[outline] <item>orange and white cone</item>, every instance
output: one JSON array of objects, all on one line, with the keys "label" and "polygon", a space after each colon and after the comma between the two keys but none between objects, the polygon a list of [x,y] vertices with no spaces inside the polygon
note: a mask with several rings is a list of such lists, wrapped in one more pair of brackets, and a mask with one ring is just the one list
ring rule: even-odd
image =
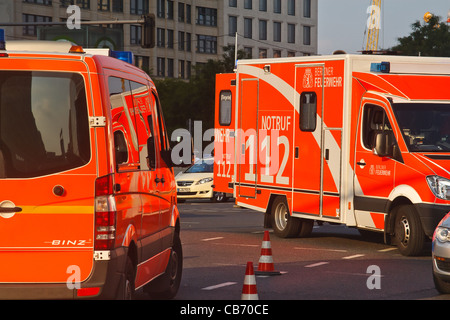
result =
[{"label": "orange and white cone", "polygon": [[282,274],[278,271],[275,271],[273,259],[272,254],[271,244],[269,235],[269,231],[265,231],[261,249],[261,256],[259,260],[258,268],[255,274],[260,275],[278,275]]},{"label": "orange and white cone", "polygon": [[260,299],[258,297],[256,285],[256,280],[253,268],[253,263],[251,262],[247,262],[246,272],[242,291],[241,300],[256,300]]}]

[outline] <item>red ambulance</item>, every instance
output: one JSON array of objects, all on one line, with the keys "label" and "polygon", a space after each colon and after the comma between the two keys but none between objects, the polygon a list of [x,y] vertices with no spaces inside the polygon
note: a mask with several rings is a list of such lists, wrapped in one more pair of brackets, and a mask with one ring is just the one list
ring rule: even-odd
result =
[{"label": "red ambulance", "polygon": [[310,234],[315,220],[342,224],[364,230],[383,232],[386,240],[392,239],[403,255],[415,255],[422,251],[424,241],[431,236],[437,224],[450,209],[450,58],[440,58],[365,55],[335,55],[330,56],[251,60],[242,60],[237,63],[236,73],[216,75],[215,159],[214,182],[216,192],[232,192],[238,205],[265,213],[265,227],[272,227],[280,237],[305,236]]},{"label": "red ambulance", "polygon": [[0,299],[34,299],[131,298],[139,287],[160,298],[174,298],[180,285],[182,270],[182,249],[180,239],[180,218],[176,203],[176,188],[167,134],[156,88],[146,73],[123,60],[130,57],[128,53],[112,52],[118,58],[85,53],[82,47],[73,47],[67,42],[6,42],[6,50],[0,51]]}]

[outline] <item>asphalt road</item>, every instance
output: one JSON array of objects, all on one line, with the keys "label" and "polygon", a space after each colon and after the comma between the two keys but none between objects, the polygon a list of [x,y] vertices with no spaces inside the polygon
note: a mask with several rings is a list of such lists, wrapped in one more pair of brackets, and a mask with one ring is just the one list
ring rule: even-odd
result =
[{"label": "asphalt road", "polygon": [[[395,247],[385,245],[380,237],[365,238],[361,236],[358,230],[340,225],[325,224],[321,226],[315,226],[310,238],[281,239],[270,233],[270,241],[275,269],[282,275],[272,276],[255,276],[258,295],[260,300],[323,300],[328,299],[365,300],[449,299],[447,295],[439,295],[434,286],[431,270],[431,244],[427,245],[422,255],[417,257],[405,257],[399,254]],[[184,254],[183,278],[176,300],[240,300],[247,262],[251,261],[256,271],[260,257],[263,237],[263,214],[251,210],[235,207],[231,201],[226,203],[211,203],[207,201],[189,201],[180,205],[182,230],[181,237]]]}]

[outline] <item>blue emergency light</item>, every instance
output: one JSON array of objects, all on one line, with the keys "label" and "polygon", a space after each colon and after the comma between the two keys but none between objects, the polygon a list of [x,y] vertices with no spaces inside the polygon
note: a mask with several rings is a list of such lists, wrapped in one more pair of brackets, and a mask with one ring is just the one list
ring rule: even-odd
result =
[{"label": "blue emergency light", "polygon": [[390,62],[383,62],[379,63],[371,63],[371,66],[370,71],[372,72],[389,73],[390,71]]},{"label": "blue emergency light", "polygon": [[133,64],[133,53],[130,51],[115,51],[111,50],[110,52],[110,56],[126,62]]},{"label": "blue emergency light", "polygon": [[0,29],[0,50],[6,50],[5,43],[5,38],[4,29]]}]

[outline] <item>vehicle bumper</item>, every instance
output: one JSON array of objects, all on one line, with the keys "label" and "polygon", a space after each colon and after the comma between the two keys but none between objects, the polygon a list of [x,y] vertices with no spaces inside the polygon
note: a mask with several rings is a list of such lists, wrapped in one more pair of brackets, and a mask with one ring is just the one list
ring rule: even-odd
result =
[{"label": "vehicle bumper", "polygon": [[206,189],[204,188],[200,189],[196,188],[191,188],[189,192],[177,192],[177,198],[182,199],[199,199],[197,198],[209,199],[213,197],[213,191],[212,187],[210,187]]},{"label": "vehicle bumper", "polygon": [[66,283],[59,283],[55,284],[47,283],[0,283],[0,300],[15,300],[34,299],[38,300],[47,299],[91,299],[95,298],[106,299],[111,299],[115,298],[121,280],[124,276],[125,264],[127,255],[126,248],[120,248],[110,251],[110,260],[95,260],[91,274],[88,279],[83,282],[79,285],[80,289],[89,288],[99,288],[98,293],[92,295],[78,296],[83,291],[76,288],[70,289]]},{"label": "vehicle bumper", "polygon": [[433,235],[434,231],[439,223],[442,219],[450,210],[450,205],[425,204],[417,204],[415,205],[420,217],[423,229],[426,235],[431,238]]},{"label": "vehicle bumper", "polygon": [[448,242],[443,243],[435,239],[432,244],[432,252],[433,272],[436,276],[447,282],[450,282],[450,243]]}]

